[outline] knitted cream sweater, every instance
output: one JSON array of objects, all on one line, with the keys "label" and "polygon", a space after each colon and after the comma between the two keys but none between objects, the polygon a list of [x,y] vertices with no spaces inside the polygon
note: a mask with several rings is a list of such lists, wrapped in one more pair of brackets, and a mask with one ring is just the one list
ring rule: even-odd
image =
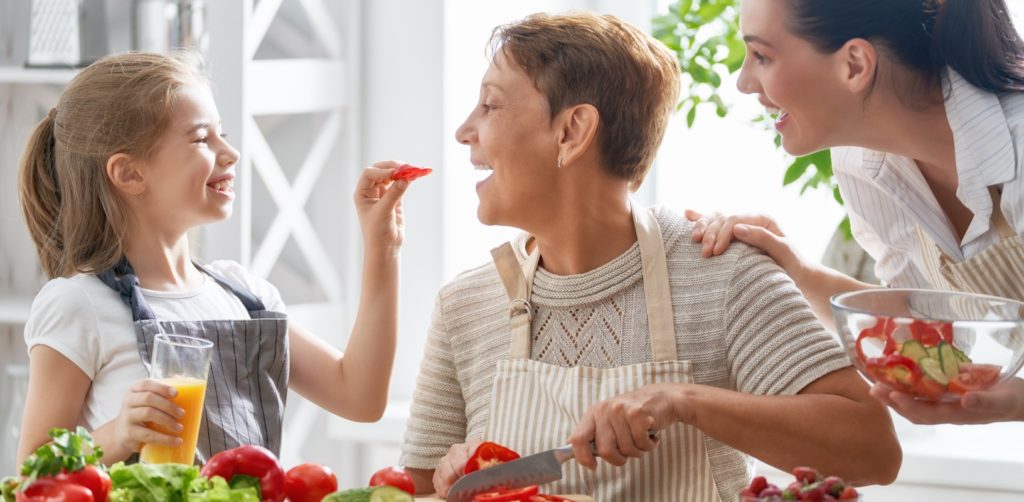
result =
[{"label": "knitted cream sweater", "polygon": [[[837,343],[821,326],[793,282],[772,260],[754,248],[735,241],[721,257],[701,258],[698,243],[691,243],[692,223],[661,207],[655,211],[664,239],[674,312],[678,355],[692,361],[695,382],[755,394],[794,394],[823,375],[850,365]],[[403,443],[401,465],[432,470],[451,445],[483,436],[497,361],[509,357],[510,332],[507,297],[493,263],[467,271],[442,288],[438,296]],[[580,365],[607,368],[651,361],[639,246],[635,243],[628,251],[603,266],[581,275],[557,276],[539,267],[533,283],[531,359],[565,367]],[[748,477],[746,456],[715,440],[707,440],[712,470],[721,493],[736,493]],[[525,234],[513,243],[521,261],[525,256]]]}]

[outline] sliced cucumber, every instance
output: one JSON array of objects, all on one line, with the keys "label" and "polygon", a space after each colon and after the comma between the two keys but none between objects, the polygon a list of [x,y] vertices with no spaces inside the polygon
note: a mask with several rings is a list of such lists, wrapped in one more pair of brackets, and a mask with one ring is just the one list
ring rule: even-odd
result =
[{"label": "sliced cucumber", "polygon": [[927,358],[919,359],[919,365],[925,376],[942,385],[948,385],[949,379],[945,374],[939,361],[935,359]]},{"label": "sliced cucumber", "polygon": [[953,346],[954,355],[959,363],[972,363],[971,359],[961,350]]},{"label": "sliced cucumber", "polygon": [[932,347],[927,347],[926,350],[928,357],[934,359],[938,360],[940,359],[938,346],[930,346]]},{"label": "sliced cucumber", "polygon": [[927,358],[928,354],[923,344],[915,340],[910,340],[902,344],[900,351],[900,354],[917,362],[923,358]]},{"label": "sliced cucumber", "polygon": [[370,502],[413,502],[413,497],[406,492],[398,488],[390,486],[380,486],[374,488],[369,499]]},{"label": "sliced cucumber", "polygon": [[959,363],[955,355],[953,346],[945,342],[941,342],[938,346],[939,350],[939,359],[943,373],[946,375],[947,379],[953,379],[959,375]]}]

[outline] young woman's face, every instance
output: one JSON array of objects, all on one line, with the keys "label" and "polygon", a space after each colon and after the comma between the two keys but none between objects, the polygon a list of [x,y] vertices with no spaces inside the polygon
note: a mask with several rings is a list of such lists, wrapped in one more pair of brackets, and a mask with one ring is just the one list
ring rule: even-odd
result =
[{"label": "young woman's face", "polygon": [[456,132],[456,140],[471,147],[470,158],[475,168],[492,171],[486,179],[478,183],[476,188],[479,199],[478,216],[481,222],[490,225],[507,225],[523,228],[523,222],[536,218],[543,209],[544,194],[549,192],[552,175],[557,168],[558,140],[547,99],[534,85],[532,80],[516,62],[498,52],[482,79],[478,104]]},{"label": "young woman's face", "polygon": [[234,168],[240,154],[226,142],[220,126],[220,117],[209,89],[197,86],[179,89],[171,115],[171,125],[160,138],[157,149],[145,165],[146,190],[142,195],[147,212],[159,219],[160,225],[177,231],[225,219],[232,213]]},{"label": "young woman's face", "polygon": [[792,155],[804,155],[842,144],[841,133],[850,108],[856,98],[842,85],[843,67],[839,54],[823,54],[808,42],[789,32],[788,8],[783,0],[743,0],[740,13],[741,27],[746,43],[747,52],[738,81],[738,89],[745,94],[756,94],[760,102],[769,110],[778,114],[775,126],[783,138],[783,148]]}]

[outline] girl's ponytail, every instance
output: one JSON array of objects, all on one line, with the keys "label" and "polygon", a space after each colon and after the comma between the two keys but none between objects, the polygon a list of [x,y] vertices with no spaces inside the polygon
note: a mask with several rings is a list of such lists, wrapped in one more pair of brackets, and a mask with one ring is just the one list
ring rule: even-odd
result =
[{"label": "girl's ponytail", "polygon": [[49,278],[61,274],[63,260],[63,241],[58,222],[61,210],[61,197],[56,162],[54,133],[55,129],[56,109],[54,109],[36,126],[26,147],[21,162],[19,176],[19,196],[30,234],[36,246],[38,255],[44,271]]},{"label": "girl's ponytail", "polygon": [[932,30],[932,56],[937,64],[951,67],[976,87],[995,93],[1024,92],[1024,45],[1012,22],[1004,0],[931,0],[935,13],[935,21]]}]

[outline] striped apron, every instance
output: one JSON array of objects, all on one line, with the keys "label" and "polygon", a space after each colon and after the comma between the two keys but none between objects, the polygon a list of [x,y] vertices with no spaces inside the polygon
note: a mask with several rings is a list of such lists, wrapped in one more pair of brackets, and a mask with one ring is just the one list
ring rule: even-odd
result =
[{"label": "striped apron", "polygon": [[[663,241],[657,221],[649,210],[634,205],[632,213],[641,252],[645,297],[648,314],[653,362],[613,368],[562,367],[530,360],[531,314],[530,299],[533,277],[541,257],[536,249],[521,266],[509,242],[493,250],[492,255],[509,298],[511,333],[510,359],[498,362],[484,439],[505,445],[525,455],[563,446],[585,412],[600,401],[655,383],[693,383],[690,360],[678,360],[673,313]],[[721,501],[708,459],[704,434],[693,426],[677,423],[658,433],[660,438],[654,449],[642,457],[629,459],[621,468],[599,460],[597,471],[590,471],[571,461],[563,465],[563,480],[542,487],[545,492],[587,494],[602,502],[621,501]]]},{"label": "striped apron", "polygon": [[200,270],[238,298],[249,312],[250,318],[241,320],[169,321],[158,320],[142,294],[137,275],[125,259],[112,269],[97,275],[101,280],[116,291],[132,311],[139,355],[149,373],[154,336],[161,333],[176,333],[205,339],[213,342],[215,350],[211,362],[197,447],[196,462],[202,464],[217,452],[243,445],[259,445],[279,454],[289,372],[286,314],[267,311],[259,298],[239,284],[197,265]]},{"label": "striped apron", "polygon": [[925,274],[934,288],[939,289],[970,292],[1024,301],[1024,239],[1015,233],[1006,220],[1000,208],[1000,192],[993,187],[989,187],[993,198],[992,223],[999,234],[1000,240],[971,258],[962,262],[955,262],[941,251],[938,245],[918,226],[917,231],[924,253]]}]

